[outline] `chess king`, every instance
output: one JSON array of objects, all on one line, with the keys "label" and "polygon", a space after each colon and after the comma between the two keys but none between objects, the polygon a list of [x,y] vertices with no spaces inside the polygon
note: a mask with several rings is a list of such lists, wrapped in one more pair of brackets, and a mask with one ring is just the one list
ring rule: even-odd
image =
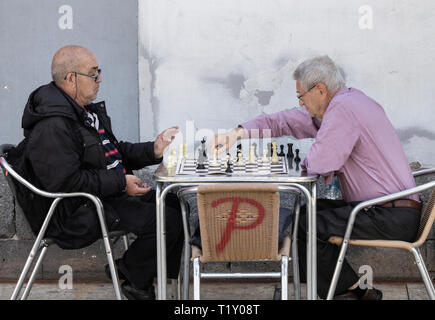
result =
[{"label": "chess king", "polygon": [[[343,236],[352,207],[350,203],[360,202],[415,187],[415,183],[401,143],[382,106],[358,89],[346,87],[344,72],[327,56],[320,56],[302,62],[293,73],[293,78],[296,82],[296,92],[300,108],[287,109],[273,114],[262,114],[250,121],[241,124],[227,133],[216,135],[211,142],[211,150],[216,149],[220,152],[227,150],[240,139],[250,138],[251,129],[259,130],[261,139],[264,128],[271,130],[272,137],[291,136],[298,139],[311,138],[316,139],[301,162],[301,169],[312,175],[320,175],[328,185],[337,175],[344,200],[317,200],[317,236],[319,243],[317,247],[318,295],[325,300],[339,252],[339,246],[324,246],[331,235]],[[401,206],[371,207],[366,214],[357,215],[352,233],[362,239],[394,239],[408,241],[413,240],[418,230],[421,204],[418,196],[414,195],[405,200]],[[335,299],[372,300],[382,298],[382,292],[376,289],[360,289],[359,284],[359,277],[345,260],[335,294]],[[302,216],[299,221],[298,248],[300,257],[306,256],[306,217]],[[387,228],[375,228],[369,226],[384,225],[383,221],[391,221]],[[300,270],[306,270],[306,260],[300,259]],[[302,207],[301,214],[307,212]]]}]

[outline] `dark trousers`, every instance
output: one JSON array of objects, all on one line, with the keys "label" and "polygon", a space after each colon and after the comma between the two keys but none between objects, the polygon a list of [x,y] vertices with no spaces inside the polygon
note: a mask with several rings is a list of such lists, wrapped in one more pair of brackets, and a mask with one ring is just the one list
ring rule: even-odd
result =
[{"label": "dark trousers", "polygon": [[[135,234],[137,238],[130,246],[124,255],[120,266],[120,270],[135,287],[140,289],[151,285],[157,273],[157,252],[156,229],[156,208],[155,199],[156,195],[154,189],[144,196],[138,197],[125,196],[114,200],[105,200],[104,202],[113,207],[116,211],[120,218],[120,222],[116,229],[130,232]],[[181,257],[184,239],[181,211],[178,198],[173,194],[168,194],[165,199],[166,236],[167,264],[167,274],[168,278],[177,278],[179,273]]]},{"label": "dark trousers", "polygon": [[[339,255],[340,247],[329,243],[328,240],[332,235],[344,237],[349,216],[356,203],[347,203],[341,200],[335,200],[317,199],[317,278],[318,294],[322,299],[326,299],[328,291]],[[413,241],[417,235],[420,218],[420,211],[416,209],[400,207],[392,208],[387,208],[376,206],[366,211],[362,209],[356,216],[351,238],[358,239],[371,239],[394,240]],[[298,246],[299,262],[301,282],[306,282],[306,268],[307,264],[306,257],[306,236],[307,232],[306,207],[302,205],[300,213],[300,220],[298,232]],[[335,293],[340,294],[344,292],[358,281],[359,277],[345,259],[336,289]]]}]

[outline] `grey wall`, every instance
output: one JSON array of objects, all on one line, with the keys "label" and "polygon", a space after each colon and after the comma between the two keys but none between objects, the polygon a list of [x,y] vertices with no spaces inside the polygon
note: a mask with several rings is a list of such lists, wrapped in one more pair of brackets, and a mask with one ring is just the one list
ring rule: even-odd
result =
[{"label": "grey wall", "polygon": [[[417,161],[426,166],[435,166],[434,92],[432,88],[435,69],[435,1],[431,0],[251,0],[158,0],[142,0],[139,4],[139,72],[141,112],[148,117],[141,120],[141,137],[151,137],[167,127],[177,124],[181,127],[183,141],[188,141],[188,149],[193,150],[191,140],[200,141],[205,133],[194,135],[188,126],[193,120],[196,131],[205,128],[216,133],[220,129],[229,129],[262,113],[272,113],[298,106],[292,73],[300,62],[317,55],[330,55],[347,73],[347,85],[363,91],[382,105],[400,137],[409,161]],[[312,139],[295,141],[295,146],[306,152],[311,145]],[[288,142],[286,137],[281,143]]]},{"label": "grey wall", "polygon": [[[139,141],[138,100],[137,41],[137,0],[40,0],[36,1],[26,0],[0,0],[0,143],[10,142],[15,143],[22,139],[21,121],[22,111],[29,95],[35,88],[51,81],[50,69],[52,57],[56,50],[65,45],[76,44],[89,48],[95,54],[102,69],[103,80],[97,100],[105,100],[112,119],[114,130],[120,140]],[[64,4],[72,8],[72,25],[70,11],[59,10]]]}]

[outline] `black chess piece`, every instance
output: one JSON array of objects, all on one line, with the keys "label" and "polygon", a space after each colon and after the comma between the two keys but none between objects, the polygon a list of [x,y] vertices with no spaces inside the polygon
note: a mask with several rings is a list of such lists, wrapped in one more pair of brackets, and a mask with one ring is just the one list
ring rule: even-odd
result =
[{"label": "black chess piece", "polygon": [[293,157],[289,157],[288,159],[287,157],[289,168],[289,169],[293,169]]},{"label": "black chess piece", "polygon": [[254,148],[254,154],[256,158],[258,157],[257,152],[257,145],[254,141],[254,143],[252,143],[252,145]]},{"label": "black chess piece", "polygon": [[267,143],[267,148],[268,154],[267,152],[267,157],[271,157],[271,156],[273,152],[272,145],[271,143]]},{"label": "black chess piece", "polygon": [[298,164],[301,160],[301,158],[299,156],[299,149],[295,149],[296,155],[294,161]]},{"label": "black chess piece", "polygon": [[233,171],[231,167],[232,163],[231,165],[231,162],[229,158],[227,162],[227,167],[225,171],[227,174],[232,173],[233,173]]},{"label": "black chess piece", "polygon": [[285,156],[284,149],[284,145],[280,145],[280,154],[279,152],[278,156],[283,157]]},{"label": "black chess piece", "polygon": [[287,143],[288,148],[287,153],[287,157],[289,158],[293,158],[294,156],[293,149],[292,151],[293,145],[293,143]]}]

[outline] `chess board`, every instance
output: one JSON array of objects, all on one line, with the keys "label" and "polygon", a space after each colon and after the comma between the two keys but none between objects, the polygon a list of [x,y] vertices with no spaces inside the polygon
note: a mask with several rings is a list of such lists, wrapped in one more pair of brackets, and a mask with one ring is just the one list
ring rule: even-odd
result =
[{"label": "chess board", "polygon": [[[288,165],[285,157],[279,157],[279,161],[275,163],[273,162],[263,163],[260,158],[253,164],[249,164],[247,159],[243,159],[244,165],[237,165],[237,159],[231,159],[231,168],[233,171],[232,175],[251,175],[284,174],[288,174]],[[226,174],[225,160],[219,160],[219,166],[210,166],[213,160],[209,159],[204,165],[206,169],[197,169],[197,159],[183,159],[177,163],[176,172],[177,175],[197,175]]]}]

